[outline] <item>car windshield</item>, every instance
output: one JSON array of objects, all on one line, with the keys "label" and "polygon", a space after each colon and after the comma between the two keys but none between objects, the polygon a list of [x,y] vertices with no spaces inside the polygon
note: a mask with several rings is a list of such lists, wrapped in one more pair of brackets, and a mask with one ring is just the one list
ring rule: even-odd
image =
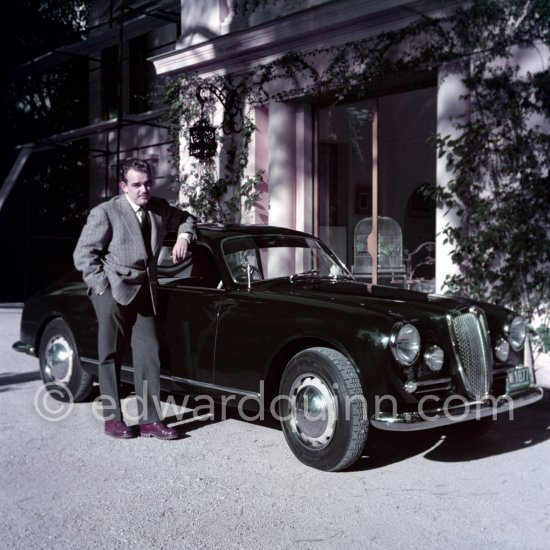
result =
[{"label": "car windshield", "polygon": [[292,281],[298,278],[351,278],[350,273],[340,261],[324,244],[313,238],[296,236],[258,236],[232,237],[223,241],[222,248],[224,257],[233,278],[237,282],[265,280],[287,277]]}]

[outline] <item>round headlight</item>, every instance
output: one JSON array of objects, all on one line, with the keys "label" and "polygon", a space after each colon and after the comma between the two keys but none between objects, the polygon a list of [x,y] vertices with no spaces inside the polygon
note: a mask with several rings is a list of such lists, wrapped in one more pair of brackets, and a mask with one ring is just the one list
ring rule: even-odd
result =
[{"label": "round headlight", "polygon": [[527,330],[526,323],[524,319],[518,316],[515,316],[510,324],[509,331],[509,342],[511,346],[514,351],[519,351],[523,346],[525,339]]},{"label": "round headlight", "polygon": [[495,354],[498,360],[502,362],[506,362],[509,356],[510,346],[508,342],[501,337],[497,342],[495,346]]},{"label": "round headlight", "polygon": [[412,365],[418,357],[420,350],[420,336],[417,329],[413,326],[409,324],[404,324],[398,329],[394,329],[394,333],[390,341],[391,343],[391,349],[395,358],[401,365],[406,366]]},{"label": "round headlight", "polygon": [[442,369],[444,361],[444,353],[442,349],[435,345],[433,345],[426,350],[424,354],[424,363],[430,370],[434,372],[438,372]]}]

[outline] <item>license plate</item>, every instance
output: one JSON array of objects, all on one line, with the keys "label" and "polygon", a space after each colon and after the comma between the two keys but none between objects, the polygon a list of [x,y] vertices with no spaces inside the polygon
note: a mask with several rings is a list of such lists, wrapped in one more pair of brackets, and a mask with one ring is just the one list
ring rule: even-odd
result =
[{"label": "license plate", "polygon": [[508,369],[507,374],[506,390],[508,394],[509,393],[523,389],[529,387],[531,384],[531,375],[529,367],[523,366],[518,366],[514,368]]}]

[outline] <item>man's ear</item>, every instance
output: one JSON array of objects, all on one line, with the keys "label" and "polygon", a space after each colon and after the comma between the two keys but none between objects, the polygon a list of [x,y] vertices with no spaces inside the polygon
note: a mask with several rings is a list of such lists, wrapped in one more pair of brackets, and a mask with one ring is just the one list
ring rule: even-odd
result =
[{"label": "man's ear", "polygon": [[128,186],[126,182],[122,181],[120,181],[119,184],[119,186],[122,191],[122,192],[127,193],[128,191]]}]

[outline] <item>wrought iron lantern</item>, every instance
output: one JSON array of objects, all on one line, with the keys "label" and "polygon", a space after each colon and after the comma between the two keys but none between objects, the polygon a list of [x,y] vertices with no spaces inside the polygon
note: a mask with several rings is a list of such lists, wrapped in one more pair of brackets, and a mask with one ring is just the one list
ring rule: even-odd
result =
[{"label": "wrought iron lantern", "polygon": [[225,134],[240,132],[242,129],[242,110],[239,92],[235,89],[229,89],[223,92],[211,84],[205,84],[198,87],[196,93],[197,98],[201,106],[201,115],[199,119],[189,130],[189,154],[201,160],[206,160],[215,156],[217,150],[216,129],[209,122],[204,113],[204,106],[206,99],[203,95],[203,92],[207,91],[215,95],[222,104],[224,108],[224,114],[222,128]]},{"label": "wrought iron lantern", "polygon": [[189,132],[189,136],[190,140],[189,145],[189,154],[201,160],[206,160],[216,155],[217,147],[215,129],[204,116],[201,116],[197,123],[190,127]]}]

